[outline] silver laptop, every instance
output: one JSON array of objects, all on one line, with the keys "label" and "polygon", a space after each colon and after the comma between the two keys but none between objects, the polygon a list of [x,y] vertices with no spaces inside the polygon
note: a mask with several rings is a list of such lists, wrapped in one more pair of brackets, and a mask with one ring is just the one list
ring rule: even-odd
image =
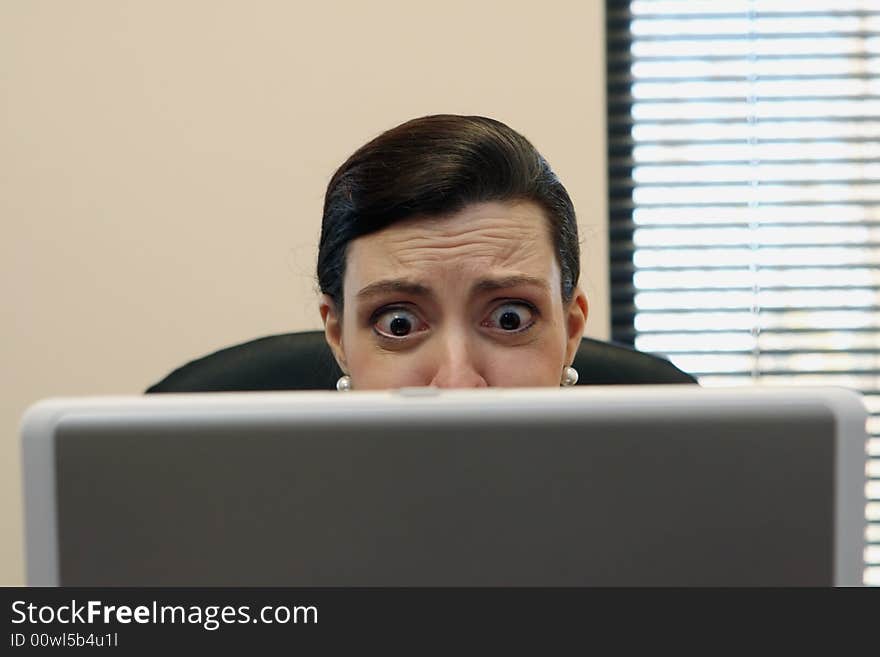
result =
[{"label": "silver laptop", "polygon": [[622,386],[605,388],[451,391],[424,388],[374,393],[236,393],[44,400],[31,408],[22,421],[28,585],[254,586],[817,586],[861,584],[864,540],[866,411],[858,395],[842,389],[784,388],[701,389],[695,386]]}]

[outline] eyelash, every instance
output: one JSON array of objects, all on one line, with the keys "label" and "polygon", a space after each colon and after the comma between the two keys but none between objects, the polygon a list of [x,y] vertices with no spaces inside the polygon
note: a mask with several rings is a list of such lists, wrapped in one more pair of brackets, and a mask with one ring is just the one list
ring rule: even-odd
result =
[{"label": "eyelash", "polygon": [[532,321],[525,327],[510,331],[501,331],[502,334],[508,336],[521,335],[529,331],[537,324],[540,314],[538,310],[533,304],[521,299],[505,299],[498,302],[490,312],[489,317],[493,314],[500,308],[506,305],[517,306],[522,306],[528,309],[532,317]]},{"label": "eyelash", "polygon": [[[415,334],[401,337],[390,337],[377,330],[375,326],[379,318],[388,313],[398,311],[410,313],[420,318],[419,313],[404,305],[393,305],[383,306],[374,311],[369,318],[370,327],[375,335],[379,338],[391,342],[401,342],[413,338]],[[522,299],[499,299],[488,314],[490,316],[501,307],[506,305],[521,306],[527,308],[532,315],[532,321],[526,327],[510,331],[501,331],[501,334],[510,336],[523,334],[529,331],[537,324],[540,313],[535,305]]]},{"label": "eyelash", "polygon": [[378,309],[371,314],[369,320],[370,327],[375,335],[381,339],[390,342],[399,343],[414,337],[410,335],[402,337],[391,337],[377,330],[375,325],[380,317],[388,313],[396,311],[400,311],[412,314],[421,319],[419,313],[404,305],[393,305],[384,306]]}]

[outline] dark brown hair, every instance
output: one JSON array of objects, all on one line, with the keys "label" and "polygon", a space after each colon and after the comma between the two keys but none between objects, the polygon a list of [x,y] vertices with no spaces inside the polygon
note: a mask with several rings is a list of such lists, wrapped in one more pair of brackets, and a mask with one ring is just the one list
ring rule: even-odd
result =
[{"label": "dark brown hair", "polygon": [[480,116],[434,115],[408,121],[380,135],[356,151],[334,174],[326,191],[317,266],[318,280],[321,291],[331,297],[341,313],[343,302],[342,290],[347,246],[354,239],[380,230],[396,222],[416,215],[437,216],[455,213],[467,205],[479,202],[529,200],[540,206],[547,216],[561,273],[563,301],[569,302],[579,278],[579,248],[575,212],[569,195],[548,164],[527,139],[501,122]]}]

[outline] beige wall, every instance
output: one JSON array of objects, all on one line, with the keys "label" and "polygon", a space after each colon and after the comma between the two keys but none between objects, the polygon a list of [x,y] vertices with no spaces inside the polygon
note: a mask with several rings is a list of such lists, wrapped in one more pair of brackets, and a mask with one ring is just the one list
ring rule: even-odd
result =
[{"label": "beige wall", "polygon": [[27,405],[47,396],[139,392],[188,359],[237,342],[276,332],[319,327],[312,271],[323,190],[336,165],[368,138],[411,117],[440,112],[485,114],[501,119],[528,136],[550,161],[570,191],[579,214],[585,254],[585,287],[591,299],[590,335],[608,336],[602,2],[598,0],[486,0],[336,2],[169,0],[6,0],[0,4],[0,277],[4,301],[0,343],[0,584],[23,583],[18,419]]}]

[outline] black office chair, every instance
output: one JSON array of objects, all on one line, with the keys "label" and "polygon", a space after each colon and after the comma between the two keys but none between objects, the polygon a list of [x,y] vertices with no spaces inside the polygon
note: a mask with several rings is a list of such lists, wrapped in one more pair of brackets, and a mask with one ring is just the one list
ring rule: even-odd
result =
[{"label": "black office chair", "polygon": [[[304,390],[315,389],[335,390],[336,381],[342,375],[320,330],[268,336],[223,349],[182,366],[148,389],[146,393],[173,393],[196,392]],[[579,375],[578,385],[660,384],[696,383],[695,379],[664,359],[611,343],[584,338],[573,363]]]}]

